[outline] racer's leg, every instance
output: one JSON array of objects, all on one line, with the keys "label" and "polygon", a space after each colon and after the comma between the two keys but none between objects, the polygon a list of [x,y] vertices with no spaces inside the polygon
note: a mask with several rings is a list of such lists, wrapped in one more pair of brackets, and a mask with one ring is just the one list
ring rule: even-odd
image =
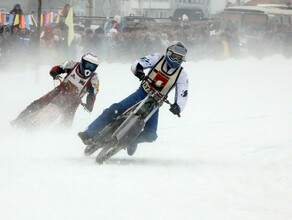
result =
[{"label": "racer's leg", "polygon": [[127,149],[127,152],[129,156],[132,156],[135,152],[139,143],[148,142],[154,142],[157,138],[157,129],[158,123],[159,109],[158,109],[147,122],[145,125],[144,129],[139,135],[131,144]]},{"label": "racer's leg", "polygon": [[123,100],[110,106],[110,107],[104,110],[101,115],[92,122],[84,132],[79,132],[79,136],[84,142],[87,138],[88,139],[96,134],[103,128],[114,118],[121,114],[129,108],[137,103],[147,96],[147,94],[140,88],[138,90]]}]

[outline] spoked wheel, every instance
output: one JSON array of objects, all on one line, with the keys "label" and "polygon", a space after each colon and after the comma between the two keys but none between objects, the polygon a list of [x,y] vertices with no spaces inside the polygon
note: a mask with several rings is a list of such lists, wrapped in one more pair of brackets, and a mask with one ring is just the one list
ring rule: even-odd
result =
[{"label": "spoked wheel", "polygon": [[118,146],[114,147],[110,149],[106,152],[107,153],[102,156],[104,157],[99,157],[99,155],[97,156],[96,161],[98,164],[102,164],[103,163],[114,155],[118,153],[118,152],[123,149],[120,147],[116,147]]},{"label": "spoked wheel", "polygon": [[87,146],[84,151],[84,155],[86,156],[90,156],[91,155],[95,152],[100,148],[102,147],[102,143],[96,143],[88,145]]},{"label": "spoked wheel", "polygon": [[114,155],[121,150],[122,149],[120,149],[116,146],[117,144],[117,140],[115,139],[113,140],[104,146],[97,156],[96,158],[96,162],[99,164],[101,164]]},{"label": "spoked wheel", "polygon": [[111,147],[114,141],[118,142],[115,140],[111,140],[112,138],[112,134],[116,128],[122,124],[125,119],[125,117],[120,117],[120,118],[116,120],[108,125],[99,133],[94,137],[92,139],[85,149],[84,151],[84,155],[86,156],[90,156],[91,155],[99,149],[102,148],[101,152],[99,154],[101,155],[106,153],[109,147]]}]

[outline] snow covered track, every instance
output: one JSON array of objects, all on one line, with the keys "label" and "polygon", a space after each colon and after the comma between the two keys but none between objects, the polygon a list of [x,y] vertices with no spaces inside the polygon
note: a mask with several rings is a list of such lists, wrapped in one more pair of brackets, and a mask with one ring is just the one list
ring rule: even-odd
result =
[{"label": "snow covered track", "polygon": [[[0,218],[7,220],[41,220],[119,219],[135,220],[139,219],[234,220],[292,220],[291,206],[292,202],[292,76],[291,65],[292,61],[279,56],[275,56],[259,60],[252,58],[241,60],[187,62],[185,66],[190,80],[189,102],[181,118],[171,115],[167,105],[161,107],[158,140],[152,144],[141,144],[133,157],[128,157],[125,151],[120,152],[100,167],[95,162],[95,157],[83,157],[84,146],[77,136],[77,132],[83,130],[104,108],[128,95],[137,88],[138,80],[130,73],[130,64],[114,64],[102,63],[99,68],[101,91],[98,95],[93,113],[89,114],[80,107],[77,112],[75,122],[70,130],[51,128],[34,132],[14,129],[8,123],[31,102],[52,89],[53,83],[48,74],[49,66],[42,66],[37,74],[28,70],[22,73],[8,72],[0,72],[1,88],[0,94],[1,106],[0,126],[1,130],[0,149]],[[127,80],[125,88],[120,90],[122,80]]]}]

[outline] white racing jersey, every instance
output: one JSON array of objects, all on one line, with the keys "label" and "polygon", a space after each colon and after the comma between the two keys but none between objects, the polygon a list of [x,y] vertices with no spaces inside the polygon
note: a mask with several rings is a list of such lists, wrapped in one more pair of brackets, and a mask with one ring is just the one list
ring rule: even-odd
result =
[{"label": "white racing jersey", "polygon": [[[186,105],[188,97],[188,77],[186,73],[182,67],[176,68],[171,68],[167,65],[165,57],[163,54],[155,53],[156,54],[151,54],[141,58],[135,61],[132,65],[131,69],[134,74],[136,73],[136,68],[138,63],[145,69],[150,69],[147,75],[154,83],[158,80],[162,82],[162,86],[160,91],[163,95],[167,95],[175,87],[175,98],[174,102],[180,106],[181,111],[183,111]],[[148,92],[147,83],[143,82],[141,85],[145,91]]]},{"label": "white racing jersey", "polygon": [[82,98],[86,93],[90,87],[92,87],[94,91],[94,95],[98,94],[99,88],[99,81],[97,73],[92,74],[88,77],[83,76],[79,71],[79,65],[82,65],[78,62],[66,62],[63,64],[59,66],[68,72],[66,76],[63,81],[68,86],[77,93],[78,93],[80,98]]}]

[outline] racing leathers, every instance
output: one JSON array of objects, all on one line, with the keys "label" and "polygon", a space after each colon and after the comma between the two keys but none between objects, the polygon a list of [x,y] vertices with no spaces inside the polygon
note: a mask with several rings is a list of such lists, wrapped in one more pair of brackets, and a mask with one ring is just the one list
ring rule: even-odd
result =
[{"label": "racing leathers", "polygon": [[61,74],[65,74],[64,78],[59,85],[45,95],[31,103],[25,110],[21,112],[19,116],[13,121],[16,126],[18,122],[24,123],[25,118],[29,115],[42,108],[50,103],[57,105],[62,113],[61,123],[69,127],[72,123],[78,106],[83,102],[81,100],[87,93],[86,102],[84,106],[90,113],[92,111],[95,102],[96,96],[99,90],[99,81],[97,73],[93,73],[87,77],[82,74],[79,67],[81,64],[78,62],[69,61],[64,63],[61,65],[55,66],[50,70],[50,74],[54,79],[58,79]]}]

